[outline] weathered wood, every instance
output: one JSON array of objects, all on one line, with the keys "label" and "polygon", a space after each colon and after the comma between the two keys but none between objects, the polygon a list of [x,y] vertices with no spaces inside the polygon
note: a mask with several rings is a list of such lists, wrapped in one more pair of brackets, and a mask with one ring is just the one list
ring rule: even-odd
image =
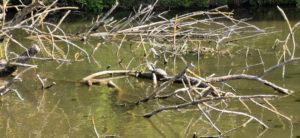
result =
[{"label": "weathered wood", "polygon": [[[272,88],[276,91],[280,93],[289,95],[290,94],[294,92],[290,90],[279,86],[273,83],[256,76],[244,74],[237,74],[218,77],[216,77],[208,78],[202,81],[200,79],[189,76],[176,77],[176,75],[174,76],[158,76],[160,75],[156,73],[157,77],[156,79],[163,82],[167,82],[171,80],[172,80],[172,83],[177,83],[181,84],[183,82],[187,84],[196,85],[201,88],[207,88],[210,84],[234,80],[253,80],[263,84]],[[90,85],[91,84],[100,84],[102,83],[93,82],[94,78],[97,77],[103,77],[108,75],[115,76],[131,76],[139,78],[149,79],[153,79],[153,72],[137,72],[129,70],[115,70],[113,71],[106,71],[98,72],[88,76],[83,79],[83,82]]]},{"label": "weathered wood", "polygon": [[14,17],[9,25],[9,26],[13,26],[18,24],[28,16],[26,15],[28,15],[38,7],[42,5],[43,5],[43,1],[41,0],[36,0],[35,2],[27,6],[18,12]]},{"label": "weathered wood", "polygon": [[210,83],[214,83],[227,81],[234,80],[253,80],[263,84],[272,88],[276,91],[280,93],[288,95],[293,93],[294,92],[290,90],[276,85],[276,84],[273,83],[256,76],[244,74],[235,74],[231,75],[223,76],[219,77],[215,77],[207,79],[206,81]]},{"label": "weathered wood", "polygon": [[[21,10],[16,13],[13,18],[8,25],[10,27],[16,26],[17,25],[23,21],[23,20],[27,18],[28,15],[38,7],[42,5],[43,5],[43,0],[36,0],[35,2],[27,6]],[[3,41],[6,35],[3,35],[3,33],[0,37],[0,42],[4,42]]]}]

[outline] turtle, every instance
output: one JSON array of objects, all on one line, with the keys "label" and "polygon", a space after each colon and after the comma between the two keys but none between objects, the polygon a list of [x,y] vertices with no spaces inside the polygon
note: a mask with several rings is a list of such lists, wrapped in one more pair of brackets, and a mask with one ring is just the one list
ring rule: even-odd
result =
[{"label": "turtle", "polygon": [[6,60],[2,59],[0,61],[0,77],[5,77],[13,73],[17,68],[17,66],[12,65],[8,63],[7,62]]},{"label": "turtle", "polygon": [[35,56],[40,50],[37,45],[33,45],[32,47],[28,49],[17,57],[17,58],[12,59],[11,61],[7,61],[3,59],[0,60],[0,77],[5,77],[10,75],[16,71],[17,69],[17,65],[11,64],[9,63],[18,63],[22,64],[26,63],[30,58],[31,60],[31,57]]},{"label": "turtle", "polygon": [[168,75],[166,71],[160,68],[155,68],[153,71],[154,74],[155,72],[155,75],[159,78],[166,78]]},{"label": "turtle", "polygon": [[155,65],[157,63],[152,64],[154,63],[148,63],[147,61],[147,66],[150,71],[155,74],[157,78],[166,78],[168,76],[166,71],[165,70],[160,68],[156,68]]}]

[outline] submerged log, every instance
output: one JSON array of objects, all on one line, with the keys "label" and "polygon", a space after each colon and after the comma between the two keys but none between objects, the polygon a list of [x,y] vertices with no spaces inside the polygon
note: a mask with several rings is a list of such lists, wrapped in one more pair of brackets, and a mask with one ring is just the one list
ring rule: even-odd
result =
[{"label": "submerged log", "polygon": [[11,75],[12,73],[16,71],[18,66],[15,64],[22,64],[26,63],[29,59],[36,55],[39,51],[39,49],[35,44],[34,46],[30,48],[24,52],[18,57],[13,59],[10,61],[5,63],[5,61],[2,62],[2,64],[0,64],[0,77],[5,77]]}]

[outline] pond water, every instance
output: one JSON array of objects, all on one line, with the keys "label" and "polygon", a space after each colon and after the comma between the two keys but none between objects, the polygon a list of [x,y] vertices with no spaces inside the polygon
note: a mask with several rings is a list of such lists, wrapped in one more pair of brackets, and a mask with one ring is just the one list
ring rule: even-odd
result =
[{"label": "pond water", "polygon": [[[23,102],[13,93],[0,98],[0,137],[96,137],[94,129],[93,120],[96,128],[100,135],[106,137],[192,137],[194,133],[198,135],[215,134],[214,129],[204,120],[200,116],[197,110],[185,110],[162,112],[148,119],[143,118],[143,114],[151,111],[163,105],[168,105],[172,101],[160,102],[154,101],[136,106],[131,104],[153,91],[152,81],[132,78],[125,78],[113,81],[123,90],[115,90],[106,86],[96,86],[88,87],[78,82],[84,77],[92,73],[104,70],[110,65],[110,69],[121,69],[116,53],[119,42],[102,44],[93,57],[98,61],[89,63],[85,60],[59,66],[56,62],[50,61],[45,62],[39,61],[33,61],[38,64],[39,68],[28,72],[23,77],[23,82],[16,84],[15,87],[25,100]],[[254,17],[249,22],[262,28],[267,27],[273,27],[273,30],[279,32],[241,42],[234,46],[235,51],[233,56],[219,55],[204,56],[198,64],[196,55],[189,54],[184,57],[188,61],[193,61],[201,71],[201,75],[208,76],[214,73],[218,75],[226,75],[231,69],[231,73],[240,73],[244,70],[246,46],[251,49],[248,64],[254,64],[260,61],[259,57],[255,49],[260,48],[266,67],[276,63],[275,51],[271,49],[276,38],[284,39],[288,32],[288,27],[278,11],[275,8],[253,12],[240,10],[236,18]],[[278,85],[294,90],[295,94],[270,101],[282,113],[292,119],[293,129],[288,121],[282,118],[278,118],[275,114],[249,103],[252,113],[266,123],[271,128],[264,130],[254,121],[244,128],[238,129],[225,136],[232,137],[291,137],[300,137],[300,70],[299,61],[287,66],[286,78],[282,79],[280,69],[267,75],[265,79],[273,82]],[[251,81],[234,81],[229,83],[236,88],[240,94],[274,94],[273,90],[262,85]],[[248,118],[230,115],[224,113],[217,122],[219,128],[224,131],[239,125]],[[129,67],[134,67],[142,63],[142,56],[131,52],[129,44],[123,46],[119,56],[124,59],[123,63],[127,66],[132,57],[136,57]],[[56,86],[46,90],[41,90],[41,84],[36,78],[36,74],[48,79],[47,83],[56,82]],[[65,30],[71,32],[78,31],[79,26],[84,26],[86,22],[82,21],[64,24]],[[300,20],[300,11],[293,9],[285,9],[293,24]],[[90,52],[100,40],[94,39],[85,44],[78,44]],[[262,72],[262,67],[258,66],[245,72],[251,74],[258,74]],[[229,109],[245,111],[244,107],[238,103],[232,103]],[[185,65],[179,61],[177,71],[181,70]],[[300,32],[296,33],[297,44],[300,44]],[[212,118],[216,119],[219,114],[211,112]],[[299,46],[295,55],[300,56]],[[171,91],[178,86],[174,86],[166,91]],[[85,58],[81,55],[78,59]]]}]

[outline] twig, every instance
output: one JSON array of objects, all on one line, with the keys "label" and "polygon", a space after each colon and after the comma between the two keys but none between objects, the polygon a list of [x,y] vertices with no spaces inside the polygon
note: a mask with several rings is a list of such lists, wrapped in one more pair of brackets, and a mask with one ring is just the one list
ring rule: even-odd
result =
[{"label": "twig", "polygon": [[284,11],[278,6],[277,7],[277,8],[281,13],[287,23],[289,29],[290,35],[292,39],[293,44],[293,48],[291,58],[294,58],[296,49],[296,45],[294,35],[294,33],[290,23]]},{"label": "twig", "polygon": [[272,71],[276,70],[276,69],[285,65],[292,62],[299,61],[300,59],[300,57],[294,57],[296,58],[289,59],[285,61],[270,67],[263,72],[259,77],[263,78],[265,75]]},{"label": "twig", "polygon": [[42,79],[39,75],[38,73],[37,76],[37,77],[40,82],[42,85],[42,89],[46,88],[45,87],[44,81]]},{"label": "twig", "polygon": [[200,110],[205,117],[210,123],[213,127],[213,128],[217,130],[219,134],[222,134],[222,132],[215,124],[211,119],[207,113],[205,112],[199,104],[197,104],[198,109]]},{"label": "twig", "polygon": [[263,126],[266,130],[267,129],[269,128],[267,125],[257,118],[253,116],[246,113],[234,111],[225,110],[216,108],[208,104],[204,103],[203,103],[204,105],[212,109],[217,111],[231,114],[235,114],[249,117],[249,118],[253,119]]},{"label": "twig", "polygon": [[92,116],[92,120],[93,126],[94,131],[97,138],[100,138],[100,136],[97,130],[95,123],[94,116]]}]

